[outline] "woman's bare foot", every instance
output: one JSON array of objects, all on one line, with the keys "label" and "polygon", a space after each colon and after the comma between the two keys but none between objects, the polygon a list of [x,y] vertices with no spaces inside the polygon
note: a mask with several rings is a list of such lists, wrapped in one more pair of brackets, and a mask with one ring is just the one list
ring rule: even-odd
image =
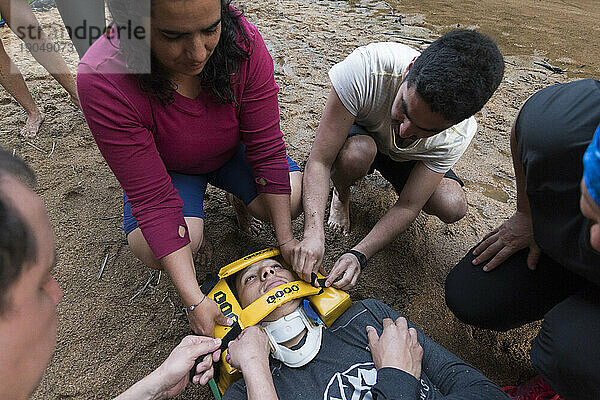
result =
[{"label": "woman's bare foot", "polygon": [[239,227],[241,231],[254,235],[258,235],[263,228],[263,223],[251,215],[250,214],[245,204],[240,200],[236,197],[230,193],[226,193],[226,197],[227,199],[234,209]]},{"label": "woman's bare foot", "polygon": [[28,138],[32,138],[36,136],[45,118],[44,114],[38,111],[39,112],[33,113],[28,115],[25,125],[21,130],[20,133],[23,137]]},{"label": "woman's bare foot", "polygon": [[350,217],[349,213],[350,205],[350,191],[348,188],[346,196],[340,196],[334,186],[332,197],[328,222],[329,227],[336,232],[341,233],[344,235],[349,235],[350,231]]}]

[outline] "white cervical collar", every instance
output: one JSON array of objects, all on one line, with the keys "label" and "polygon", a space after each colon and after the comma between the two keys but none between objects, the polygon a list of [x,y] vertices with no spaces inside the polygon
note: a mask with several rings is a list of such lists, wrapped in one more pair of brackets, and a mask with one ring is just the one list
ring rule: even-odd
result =
[{"label": "white cervical collar", "polygon": [[[297,368],[305,365],[315,357],[320,349],[321,345],[323,324],[316,325],[308,319],[302,306],[299,306],[295,311],[275,321],[269,322],[262,322],[261,325],[269,339],[271,346],[273,357],[279,360],[289,367]],[[293,350],[279,344],[287,341],[299,335],[305,328],[307,332],[304,344],[299,349]]]}]

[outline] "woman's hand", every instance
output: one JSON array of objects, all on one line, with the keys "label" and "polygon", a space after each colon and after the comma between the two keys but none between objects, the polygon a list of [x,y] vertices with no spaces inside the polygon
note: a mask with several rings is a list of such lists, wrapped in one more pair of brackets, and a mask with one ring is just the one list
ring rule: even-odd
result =
[{"label": "woman's hand", "polygon": [[226,361],[234,367],[241,371],[243,374],[254,371],[266,366],[268,369],[268,359],[270,350],[267,335],[257,326],[252,326],[243,330],[237,338],[229,343]]},{"label": "woman's hand", "polygon": [[214,327],[215,323],[224,326],[230,326],[233,324],[233,320],[224,316],[215,301],[206,296],[199,306],[188,312],[188,317],[192,330],[198,334],[213,337],[214,335]]}]

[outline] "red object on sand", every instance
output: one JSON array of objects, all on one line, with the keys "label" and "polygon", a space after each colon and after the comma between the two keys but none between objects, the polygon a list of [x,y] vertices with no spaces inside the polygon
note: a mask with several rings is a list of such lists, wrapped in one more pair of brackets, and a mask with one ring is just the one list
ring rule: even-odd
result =
[{"label": "red object on sand", "polygon": [[547,382],[539,375],[518,386],[508,386],[501,389],[513,400],[565,400],[554,392]]}]

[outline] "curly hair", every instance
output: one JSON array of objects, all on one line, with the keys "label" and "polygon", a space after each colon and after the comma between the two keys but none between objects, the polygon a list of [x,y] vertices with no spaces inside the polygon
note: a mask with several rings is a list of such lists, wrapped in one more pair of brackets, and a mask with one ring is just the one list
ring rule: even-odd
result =
[{"label": "curly hair", "polygon": [[[250,40],[239,19],[244,13],[230,5],[231,0],[221,0],[221,33],[218,43],[199,76],[202,86],[211,90],[219,102],[226,104],[238,105],[234,95],[233,86],[235,77],[239,71],[239,64],[249,57]],[[173,103],[176,85],[167,78],[166,72],[154,54],[150,53],[150,65],[148,65],[148,48],[140,45],[139,41],[131,41],[121,37],[119,51],[125,59],[129,69],[133,71],[152,71],[148,73],[136,73],[140,90],[156,97],[163,106]],[[108,0],[108,5],[113,18],[113,22],[117,27],[132,24],[136,26],[143,26],[144,10],[135,1],[127,0]],[[152,3],[161,0],[151,0]]]},{"label": "curly hair", "polygon": [[481,109],[493,94],[502,81],[504,70],[504,59],[497,46],[492,39],[480,33],[470,30],[454,30],[444,35],[435,41],[417,58],[405,79],[408,87],[416,86],[416,91],[430,107],[432,111],[440,114],[447,120],[457,123],[473,115]]}]

